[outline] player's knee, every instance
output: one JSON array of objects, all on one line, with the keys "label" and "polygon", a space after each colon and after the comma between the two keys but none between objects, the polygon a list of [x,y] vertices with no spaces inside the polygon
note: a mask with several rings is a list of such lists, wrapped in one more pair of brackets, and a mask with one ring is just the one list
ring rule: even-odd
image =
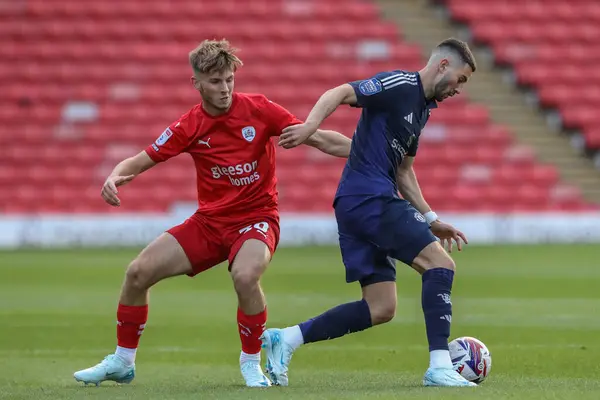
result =
[{"label": "player's knee", "polygon": [[138,257],[131,262],[128,267],[126,273],[126,278],[125,282],[126,286],[132,289],[137,290],[147,290],[150,286],[150,275],[148,270],[144,266],[144,262]]},{"label": "player's knee", "polygon": [[369,304],[369,308],[371,313],[371,320],[373,325],[377,325],[386,323],[391,321],[395,317],[396,311],[396,303],[391,301],[385,302],[380,302],[373,304],[374,305]]},{"label": "player's knee", "polygon": [[256,262],[247,263],[243,265],[238,265],[237,268],[232,268],[231,274],[235,289],[238,293],[252,290],[258,283],[266,266],[266,262],[260,261],[254,261]]},{"label": "player's knee", "polygon": [[413,266],[418,270],[422,272],[436,268],[443,268],[455,271],[456,269],[456,265],[454,261],[446,252],[439,243],[436,242],[425,248],[417,257],[413,262]]},{"label": "player's knee", "polygon": [[365,298],[369,306],[369,310],[371,315],[371,320],[373,325],[377,325],[389,322],[395,317],[397,301],[395,296],[374,296],[370,295]]},{"label": "player's knee", "polygon": [[389,322],[395,317],[397,301],[395,281],[385,281],[362,287],[363,295],[363,299],[367,302],[370,312],[372,325],[377,325]]}]

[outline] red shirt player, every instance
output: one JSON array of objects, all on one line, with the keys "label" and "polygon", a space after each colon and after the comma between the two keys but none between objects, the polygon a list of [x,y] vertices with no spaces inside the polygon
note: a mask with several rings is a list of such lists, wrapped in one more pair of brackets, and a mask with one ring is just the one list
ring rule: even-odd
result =
[{"label": "red shirt player", "polygon": [[[275,149],[271,139],[288,126],[303,123],[284,108],[268,100],[265,96],[233,93],[234,73],[242,64],[227,41],[205,41],[190,53],[190,62],[194,71],[192,82],[201,95],[203,101],[173,123],[144,151],[119,163],[107,179],[102,190],[102,196],[109,205],[118,206],[117,188],[158,163],[183,153],[191,154],[196,166],[199,210],[182,224],[172,228],[149,244],[129,265],[121,292],[117,313],[117,351],[95,366],[74,373],[76,380],[96,384],[106,380],[128,383],[134,378],[136,350],[147,320],[149,287],[166,278],[185,274],[192,276],[227,260],[238,298],[237,320],[242,346],[240,367],[247,386],[264,387],[271,384],[260,368],[261,336],[265,328],[267,317],[265,298],[259,282],[277,246],[279,238],[279,219],[275,172]],[[351,140],[336,132],[318,131],[308,144],[332,155],[348,157]]]}]

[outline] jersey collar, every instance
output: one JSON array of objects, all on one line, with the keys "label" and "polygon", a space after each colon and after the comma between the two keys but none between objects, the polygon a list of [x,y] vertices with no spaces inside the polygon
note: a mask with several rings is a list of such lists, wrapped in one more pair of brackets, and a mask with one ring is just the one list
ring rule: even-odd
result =
[{"label": "jersey collar", "polygon": [[225,113],[220,115],[214,116],[206,112],[200,102],[200,109],[203,115],[208,118],[211,119],[215,120],[224,119],[228,117],[232,112],[238,101],[238,93],[233,91],[232,96],[232,102],[229,108]]},{"label": "jersey collar", "polygon": [[418,85],[421,95],[424,100],[424,105],[426,109],[434,109],[438,107],[438,106],[437,102],[433,99],[430,100],[426,99],[423,86],[419,72],[416,72],[417,77]]}]

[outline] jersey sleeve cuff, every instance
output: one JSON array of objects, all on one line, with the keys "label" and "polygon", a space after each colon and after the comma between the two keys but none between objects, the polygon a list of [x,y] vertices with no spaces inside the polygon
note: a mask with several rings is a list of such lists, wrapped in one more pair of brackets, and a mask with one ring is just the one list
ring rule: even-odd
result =
[{"label": "jersey sleeve cuff", "polygon": [[360,108],[364,107],[363,106],[361,102],[361,98],[363,95],[360,90],[359,87],[360,81],[355,81],[353,82],[349,82],[349,84],[353,89],[355,93],[357,99],[357,103],[355,104],[350,104],[350,107]]},{"label": "jersey sleeve cuff", "polygon": [[152,144],[145,149],[145,151],[150,158],[156,163],[158,163],[164,161],[164,159],[152,148]]}]

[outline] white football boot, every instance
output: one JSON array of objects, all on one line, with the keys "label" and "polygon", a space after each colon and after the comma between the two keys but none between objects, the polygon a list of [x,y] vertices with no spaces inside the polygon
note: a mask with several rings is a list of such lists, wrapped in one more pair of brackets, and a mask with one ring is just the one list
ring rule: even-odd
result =
[{"label": "white football boot", "polygon": [[75,372],[73,377],[79,382],[83,382],[86,384],[94,384],[97,386],[104,381],[113,381],[122,384],[128,384],[135,378],[135,364],[127,365],[123,359],[115,354],[111,354],[104,358],[104,360],[95,366]]},{"label": "white football boot", "polygon": [[262,341],[262,346],[266,351],[267,358],[266,369],[271,378],[272,382],[276,385],[283,386],[288,386],[288,369],[293,353],[294,349],[290,344],[285,341],[284,331],[281,329],[267,329],[260,338]]},{"label": "white football boot", "polygon": [[477,385],[467,380],[453,369],[441,368],[429,368],[426,372],[423,379],[424,386],[447,387],[476,387]]},{"label": "white football boot", "polygon": [[245,381],[247,387],[270,387],[271,383],[269,379],[264,374],[260,365],[260,361],[245,361],[240,364],[241,373]]}]

